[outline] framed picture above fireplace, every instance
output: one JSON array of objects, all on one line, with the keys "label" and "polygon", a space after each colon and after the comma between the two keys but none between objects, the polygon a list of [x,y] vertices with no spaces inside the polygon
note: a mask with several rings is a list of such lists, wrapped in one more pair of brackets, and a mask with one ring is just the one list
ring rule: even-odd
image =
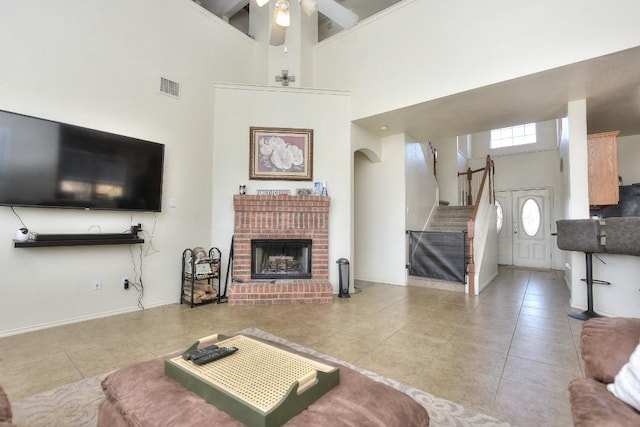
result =
[{"label": "framed picture above fireplace", "polygon": [[257,180],[290,180],[309,181],[313,180],[313,129],[281,128],[259,127],[250,127],[250,159],[249,178]]}]

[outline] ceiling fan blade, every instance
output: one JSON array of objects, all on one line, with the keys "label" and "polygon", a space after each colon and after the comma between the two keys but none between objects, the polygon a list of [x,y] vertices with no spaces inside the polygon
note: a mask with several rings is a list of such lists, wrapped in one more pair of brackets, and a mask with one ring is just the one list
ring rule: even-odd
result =
[{"label": "ceiling fan blade", "polygon": [[333,0],[317,0],[319,11],[344,29],[349,29],[355,26],[360,18],[350,10]]},{"label": "ceiling fan blade", "polygon": [[274,22],[276,21],[272,22],[270,36],[269,44],[273,46],[279,46],[285,44],[286,32],[286,27],[282,27]]},{"label": "ceiling fan blade", "polygon": [[[270,37],[269,44],[273,46],[279,46],[285,44],[287,26],[289,25],[289,9],[290,5],[289,1],[283,0],[278,0],[275,7],[273,16],[271,24]],[[286,18],[284,23],[278,20],[279,14],[284,12]]]}]

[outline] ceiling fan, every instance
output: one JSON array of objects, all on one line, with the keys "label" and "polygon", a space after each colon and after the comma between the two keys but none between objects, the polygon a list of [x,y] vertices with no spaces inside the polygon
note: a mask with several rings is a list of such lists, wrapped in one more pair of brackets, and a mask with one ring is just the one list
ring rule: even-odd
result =
[{"label": "ceiling fan", "polygon": [[[357,24],[359,17],[355,13],[333,0],[297,0],[306,16],[310,16],[319,11],[333,21],[345,29],[349,29]],[[276,0],[274,15],[270,35],[270,45],[277,46],[284,44],[286,33],[286,29],[290,24],[290,0]],[[271,0],[255,0],[260,8]]]}]

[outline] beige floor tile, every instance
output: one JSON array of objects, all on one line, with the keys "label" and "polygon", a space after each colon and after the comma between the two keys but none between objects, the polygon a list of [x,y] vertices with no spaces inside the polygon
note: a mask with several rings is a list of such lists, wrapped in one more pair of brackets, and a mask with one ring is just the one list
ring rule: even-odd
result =
[{"label": "beige floor tile", "polygon": [[557,426],[561,427],[573,425],[569,402],[562,391],[536,388],[526,384],[503,379],[500,384],[491,413],[495,417],[521,427]]},{"label": "beige floor tile", "polygon": [[527,307],[523,306],[521,311],[521,315],[526,316],[530,316],[567,322],[568,313],[563,309],[565,308],[558,306],[558,309],[554,308],[544,307]]},{"label": "beige floor tile", "polygon": [[[62,326],[0,339],[0,382],[14,400],[89,376],[121,367],[136,361],[167,354],[186,348],[198,339],[214,333],[231,334],[249,327],[258,328],[464,405],[489,413],[518,425],[571,425],[565,381],[581,374],[583,366],[579,357],[579,340],[582,322],[567,316],[569,294],[559,273],[500,267],[500,275],[478,296],[427,288],[373,284],[345,299],[334,298],[334,304],[273,306],[230,306],[226,304],[212,304],[190,308],[186,305],[174,304]],[[46,366],[37,351],[43,344],[48,349]]]},{"label": "beige floor tile", "polygon": [[515,330],[514,335],[514,339],[518,339],[534,341],[541,345],[550,344],[555,344],[564,345],[568,347],[575,348],[573,337],[571,333],[566,331],[542,329],[524,325],[518,325]]},{"label": "beige floor tile", "polygon": [[518,326],[527,326],[535,328],[543,329],[555,332],[559,332],[570,333],[571,329],[569,325],[568,316],[567,318],[553,319],[534,316],[526,315],[521,315],[518,319]]},{"label": "beige floor tile", "polygon": [[548,344],[543,345],[535,341],[521,339],[513,341],[509,354],[515,356],[530,360],[541,362],[554,366],[579,372],[580,368],[579,356],[576,349],[564,344]]},{"label": "beige floor tile", "polygon": [[443,346],[435,355],[435,359],[454,367],[461,369],[468,369],[478,373],[494,376],[499,378],[502,374],[507,356],[507,351],[497,350],[473,343],[452,340]]},{"label": "beige floor tile", "polygon": [[419,388],[437,396],[445,398],[463,405],[479,409],[487,413],[491,409],[501,378],[481,373],[475,369],[463,368],[450,364],[447,360],[433,359],[425,364],[420,375],[425,379],[419,384]]},{"label": "beige floor tile", "polygon": [[384,341],[379,345],[396,349],[397,352],[411,357],[422,358],[422,357],[431,358],[438,354],[451,337],[451,333],[443,330],[434,329],[421,331],[402,329]]},{"label": "beige floor tile", "polygon": [[506,354],[509,350],[513,336],[512,332],[501,333],[492,331],[490,334],[483,330],[478,328],[469,328],[461,325],[449,341],[450,344],[460,344],[473,345],[493,350],[497,352]]},{"label": "beige floor tile", "polygon": [[34,360],[21,364],[10,371],[3,371],[0,375],[0,382],[11,400],[16,400],[69,383],[77,381],[83,378],[70,359],[63,353],[58,353],[53,355],[48,355],[46,361],[40,360]]},{"label": "beige floor tile", "polygon": [[423,367],[428,364],[433,356],[427,351],[423,352],[417,351],[404,351],[399,349],[387,342],[383,342],[375,350],[364,355],[357,360],[357,366],[415,387],[419,387],[420,383],[426,378],[423,372]]},{"label": "beige floor tile", "polygon": [[571,380],[581,376],[581,371],[574,369],[566,369],[544,363],[522,358],[515,356],[509,356],[504,370],[503,379],[505,379],[545,390],[553,390],[559,394],[563,394],[568,401],[569,396],[568,389],[568,385]]},{"label": "beige floor tile", "polygon": [[149,359],[154,357],[155,355],[135,341],[130,339],[125,340],[101,343],[90,348],[86,348],[73,352],[68,352],[68,355],[75,367],[79,370],[83,377],[89,377],[121,367],[135,362]]},{"label": "beige floor tile", "polygon": [[368,336],[356,336],[338,333],[316,343],[313,347],[316,350],[354,364],[363,356],[377,348],[383,340]]},{"label": "beige floor tile", "polygon": [[399,337],[408,342],[415,340],[416,346],[430,346],[444,344],[454,335],[459,328],[457,324],[453,325],[445,322],[433,322],[417,321],[408,324],[390,338],[391,339]]}]

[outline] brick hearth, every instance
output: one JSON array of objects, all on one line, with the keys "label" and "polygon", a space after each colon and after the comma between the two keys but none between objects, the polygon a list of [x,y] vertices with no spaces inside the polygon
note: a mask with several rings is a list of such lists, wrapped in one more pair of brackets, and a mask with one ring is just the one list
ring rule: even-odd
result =
[{"label": "brick hearth", "polygon": [[[228,289],[229,305],[326,303],[333,303],[333,290],[329,281],[328,246],[328,231],[330,198],[317,196],[278,196],[234,195],[235,220],[234,231],[234,254],[233,263],[234,281]],[[251,281],[251,243],[252,239],[312,239],[312,279],[295,279]]]}]

